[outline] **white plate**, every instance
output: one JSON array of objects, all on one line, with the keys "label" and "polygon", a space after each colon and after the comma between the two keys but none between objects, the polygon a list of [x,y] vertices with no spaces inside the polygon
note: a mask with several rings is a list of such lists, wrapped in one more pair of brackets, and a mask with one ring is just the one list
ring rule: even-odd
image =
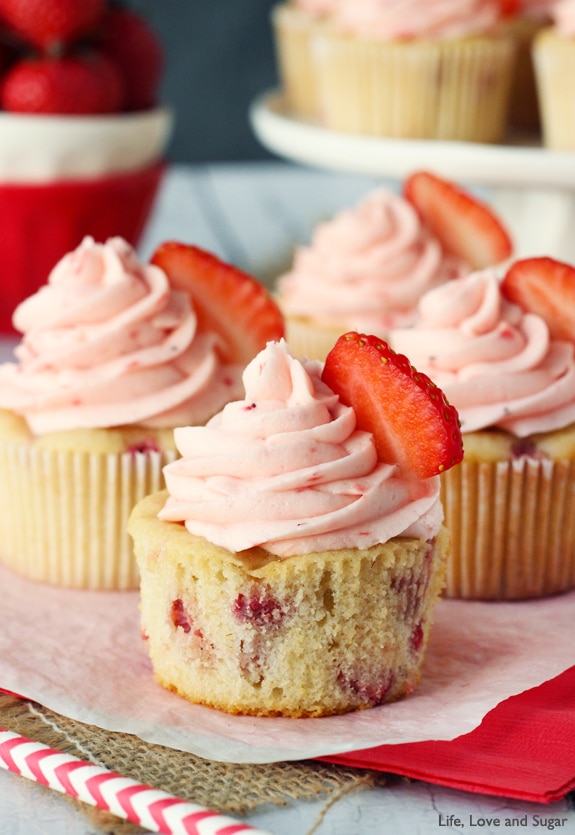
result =
[{"label": "white plate", "polygon": [[367,137],[331,131],[309,121],[298,120],[290,115],[278,91],[268,91],[255,99],[250,108],[249,116],[253,130],[260,142],[269,150],[290,160],[330,169],[380,176],[403,178],[415,169],[428,168],[443,176],[485,185],[534,185],[564,187],[575,187],[575,152],[551,151],[535,145],[498,145],[430,140],[404,140]]}]

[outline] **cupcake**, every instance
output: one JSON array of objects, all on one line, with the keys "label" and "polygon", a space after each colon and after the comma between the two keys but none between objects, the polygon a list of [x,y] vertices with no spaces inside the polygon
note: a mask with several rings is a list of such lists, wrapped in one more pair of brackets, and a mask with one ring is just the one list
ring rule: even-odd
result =
[{"label": "cupcake", "polygon": [[[15,361],[0,365],[0,558],[7,566],[30,579],[79,588],[124,589],[137,587],[139,575],[125,527],[131,507],[143,496],[164,486],[162,467],[177,456],[172,432],[174,425],[203,423],[241,392],[241,372],[246,363],[272,335],[284,333],[278,310],[258,283],[200,250],[175,243],[164,244],[156,253],[153,264],[142,264],[129,244],[118,237],[99,245],[87,237],[78,248],[64,257],[50,273],[47,284],[16,308],[13,325],[24,336],[15,350]],[[260,325],[255,328],[250,316],[259,316]]]},{"label": "cupcake", "polygon": [[513,11],[502,25],[505,31],[514,38],[516,45],[516,58],[511,88],[508,117],[510,128],[519,131],[539,131],[540,127],[539,107],[532,56],[532,46],[535,38],[541,29],[547,26],[551,21],[550,12],[554,0],[518,0],[512,4]]},{"label": "cupcake", "polygon": [[272,7],[271,19],[276,51],[276,58],[278,73],[286,106],[293,115],[300,118],[318,118],[318,103],[314,51],[314,38],[323,21],[335,4],[336,0],[290,0]]},{"label": "cupcake", "polygon": [[431,139],[498,143],[505,133],[509,93],[515,56],[515,41],[500,29],[501,12],[498,0],[449,0],[439,3],[416,0],[399,3],[387,0],[340,0],[315,39],[314,45],[321,118],[327,128],[356,134],[407,139]]},{"label": "cupcake", "polygon": [[575,150],[575,115],[573,104],[575,93],[575,3],[570,0],[558,0],[551,8],[552,23],[540,31],[534,41],[532,50],[541,116],[543,144],[547,147],[554,150]]},{"label": "cupcake", "polygon": [[495,270],[480,271],[429,292],[420,301],[418,322],[411,330],[395,330],[390,337],[394,349],[408,350],[416,367],[431,377],[456,407],[460,417],[465,454],[463,463],[441,476],[445,520],[453,541],[448,567],[446,593],[450,597],[492,600],[510,600],[542,597],[575,588],[575,318],[569,314],[575,285],[575,268],[546,257],[515,261],[501,279]]},{"label": "cupcake", "polygon": [[407,696],[417,684],[436,602],[443,585],[448,536],[442,524],[437,472],[460,460],[462,449],[456,413],[433,386],[377,338],[351,333],[340,338],[324,363],[295,359],[283,341],[270,343],[244,370],[245,398],[229,404],[204,427],[181,427],[174,434],[181,458],[164,468],[168,491],[148,497],[134,508],[129,524],[141,573],[141,614],[143,631],[157,682],[189,700],[235,714],[296,717],[321,716],[371,707]]},{"label": "cupcake", "polygon": [[88,3],[71,4],[66,15],[46,15],[46,3],[4,3],[0,36],[0,209],[3,219],[3,233],[0,237],[0,259],[11,280],[0,288],[0,332],[13,333],[11,318],[16,306],[43,285],[48,273],[66,253],[76,248],[87,234],[100,241],[118,235],[135,246],[139,242],[162,180],[165,153],[174,121],[170,109],[159,105],[158,93],[163,67],[163,52],[158,38],[137,13],[109,6],[104,0],[92,0]]},{"label": "cupcake", "polygon": [[512,249],[511,238],[489,207],[455,185],[427,172],[416,172],[405,181],[402,196],[386,189],[378,189],[367,195],[355,208],[342,211],[315,228],[310,244],[297,249],[290,270],[277,280],[277,298],[286,320],[287,340],[295,354],[324,360],[338,335],[350,330],[373,333],[384,338],[391,328],[408,326],[415,320],[417,303],[425,291],[469,272],[475,267],[495,263],[508,257]]}]

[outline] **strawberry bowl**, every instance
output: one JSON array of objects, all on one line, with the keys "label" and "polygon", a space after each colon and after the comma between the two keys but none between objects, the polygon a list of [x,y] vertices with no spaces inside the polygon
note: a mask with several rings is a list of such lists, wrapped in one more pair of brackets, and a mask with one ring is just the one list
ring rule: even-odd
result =
[{"label": "strawberry bowl", "polygon": [[164,50],[159,38],[143,16],[117,0],[0,0],[0,306],[0,332],[12,332],[12,314],[17,304],[44,284],[52,267],[88,235],[99,241],[118,235],[136,247],[151,209],[160,183],[173,122],[171,109],[160,106],[160,87],[164,66]]},{"label": "strawberry bowl", "polygon": [[117,234],[137,246],[153,206],[165,167],[164,156],[173,125],[173,116],[169,108],[156,108],[148,111],[98,116],[52,116],[0,113],[0,263],[3,271],[0,286],[0,333],[13,333],[12,314],[18,304],[44,284],[51,269],[63,255],[75,248],[87,234],[101,241]]}]

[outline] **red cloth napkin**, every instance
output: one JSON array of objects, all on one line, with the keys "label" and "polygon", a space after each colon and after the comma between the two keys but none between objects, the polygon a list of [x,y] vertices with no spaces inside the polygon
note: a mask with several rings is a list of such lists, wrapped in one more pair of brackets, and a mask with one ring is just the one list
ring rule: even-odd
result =
[{"label": "red cloth napkin", "polygon": [[558,800],[575,788],[575,665],[555,678],[502,702],[485,716],[481,724],[471,732],[450,741],[431,741],[381,746],[339,755],[317,758],[323,761],[383,771],[471,792],[546,803]]}]

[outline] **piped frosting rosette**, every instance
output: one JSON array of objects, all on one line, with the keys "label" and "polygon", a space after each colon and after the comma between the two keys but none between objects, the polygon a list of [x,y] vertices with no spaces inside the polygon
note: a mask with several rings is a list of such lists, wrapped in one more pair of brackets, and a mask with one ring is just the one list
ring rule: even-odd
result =
[{"label": "piped frosting rosette", "polygon": [[176,444],[182,457],[164,469],[169,495],[160,519],[183,522],[190,532],[237,553],[257,545],[280,557],[341,548],[366,548],[398,536],[433,538],[440,528],[442,513],[438,500],[439,484],[437,478],[418,480],[401,478],[395,465],[379,464],[371,434],[355,429],[355,414],[320,379],[322,363],[296,360],[283,342],[269,344],[244,371],[245,398],[227,405],[204,427],[186,427],[175,429]]},{"label": "piped frosting rosette", "polygon": [[523,310],[503,297],[496,271],[486,270],[451,283],[426,294],[420,302],[418,323],[410,330],[394,330],[390,337],[393,347],[400,352],[409,352],[410,359],[417,368],[430,376],[444,392],[448,400],[458,409],[463,433],[498,426],[519,437],[561,428],[575,421],[575,345],[551,339],[547,325],[541,317]]},{"label": "piped frosting rosette", "polygon": [[164,272],[156,266],[141,264],[132,248],[118,237],[100,245],[88,238],[54,267],[47,284],[17,308],[13,321],[24,337],[15,351],[17,362],[0,365],[0,501],[4,510],[0,518],[0,559],[30,578],[68,586],[115,589],[134,588],[138,583],[137,568],[125,528],[131,507],[145,495],[164,486],[162,467],[176,457],[171,430],[178,423],[204,422],[241,391],[241,367],[221,364],[217,336],[201,329],[188,294],[172,290]]},{"label": "piped frosting rosette", "polygon": [[[324,359],[336,336],[348,330],[385,335],[390,328],[411,324],[415,318],[417,301],[425,291],[470,271],[469,267],[460,260],[445,253],[439,242],[421,221],[415,209],[408,200],[385,188],[370,193],[356,208],[339,212],[334,218],[319,225],[313,235],[310,245],[297,250],[291,270],[278,280],[278,299],[287,318],[288,341],[295,352],[319,359]],[[305,330],[306,322],[319,341],[315,352],[312,335],[310,344],[298,344],[298,322]],[[321,329],[325,329],[325,340],[321,339]]]},{"label": "piped frosting rosette", "polygon": [[240,367],[223,366],[218,357],[216,334],[199,332],[197,318],[188,294],[171,289],[166,274],[156,266],[141,264],[132,248],[119,237],[100,245],[89,238],[57,264],[44,287],[20,305],[14,315],[14,326],[25,335],[15,352],[18,362],[0,366],[0,406],[22,414],[35,434],[86,427],[91,428],[133,424],[170,427],[180,422],[203,422],[240,390]]},{"label": "piped frosting rosette", "polygon": [[543,453],[538,440],[551,432],[571,426],[575,420],[575,345],[550,338],[547,322],[506,299],[502,294],[496,272],[486,269],[427,293],[420,302],[418,323],[410,330],[398,329],[389,338],[396,351],[408,350],[413,364],[437,383],[460,414],[465,450],[464,462],[441,476],[442,494],[446,523],[452,535],[452,555],[448,563],[447,596],[498,600],[539,597],[575,587],[575,532],[569,521],[575,515],[575,469],[573,460],[554,460]]}]

